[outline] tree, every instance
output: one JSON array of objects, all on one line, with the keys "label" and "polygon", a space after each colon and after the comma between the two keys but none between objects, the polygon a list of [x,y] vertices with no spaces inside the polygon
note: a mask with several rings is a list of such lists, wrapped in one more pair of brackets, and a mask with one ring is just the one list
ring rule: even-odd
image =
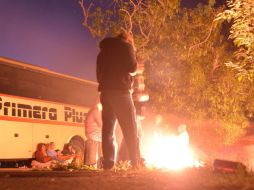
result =
[{"label": "tree", "polygon": [[179,13],[166,22],[169,27],[164,27],[161,31],[161,37],[159,43],[159,47],[154,44],[152,54],[151,63],[147,65],[147,80],[148,86],[151,90],[152,101],[155,103],[157,110],[161,110],[172,113],[181,117],[185,117],[191,121],[194,130],[196,125],[209,120],[215,121],[220,124],[215,130],[222,135],[225,143],[231,143],[236,139],[243,134],[243,130],[246,126],[247,122],[244,112],[244,107],[246,87],[245,84],[235,79],[234,72],[223,65],[224,61],[232,55],[228,50],[230,45],[220,33],[220,27],[213,20],[218,12],[210,6],[200,6],[192,10],[179,10]]},{"label": "tree", "polygon": [[235,71],[226,67],[223,63],[232,57],[232,53],[229,43],[221,33],[221,24],[214,21],[217,15],[222,10],[213,8],[213,4],[205,5],[200,5],[194,9],[189,9],[181,8],[179,0],[149,0],[145,1],[139,0],[122,1],[118,0],[112,1],[109,8],[102,5],[96,5],[91,2],[85,4],[82,0],[79,1],[84,14],[84,20],[83,25],[96,37],[100,39],[109,34],[114,34],[121,29],[131,31],[134,36],[137,48],[137,53],[139,61],[145,63],[145,70],[146,84],[150,94],[151,102],[157,112],[171,113],[180,117],[188,120],[192,131],[199,132],[207,130],[203,124],[210,120],[217,124],[213,129],[222,137],[225,143],[231,143],[244,133],[244,129],[247,125],[247,119],[245,115],[246,94],[251,84],[240,81],[235,78]]},{"label": "tree", "polygon": [[226,65],[233,68],[238,72],[238,76],[240,80],[246,78],[250,80],[254,80],[254,31],[254,2],[251,0],[227,0],[228,8],[219,14],[216,20],[224,21],[226,20],[232,24],[231,27],[230,34],[229,38],[233,40],[237,48],[234,54],[233,59],[226,62]]}]

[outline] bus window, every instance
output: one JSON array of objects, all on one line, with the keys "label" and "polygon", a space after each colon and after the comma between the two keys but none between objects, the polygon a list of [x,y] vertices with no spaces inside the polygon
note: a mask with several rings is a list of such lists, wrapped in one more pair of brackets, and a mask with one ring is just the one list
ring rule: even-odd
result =
[{"label": "bus window", "polygon": [[51,97],[59,101],[69,104],[85,106],[91,106],[95,103],[97,94],[97,89],[95,85],[91,86],[93,85],[86,84],[82,82],[59,78],[54,78],[52,81],[52,85],[53,89],[55,89],[54,93],[54,97]]},{"label": "bus window", "polygon": [[97,85],[92,84],[88,82],[87,83],[79,80],[73,80],[68,78],[60,77],[38,71],[17,67],[11,67],[7,65],[0,64],[0,93],[4,93],[18,96],[44,100],[74,105],[89,107],[95,104],[96,100],[98,97],[97,89]]},{"label": "bus window", "polygon": [[1,64],[0,65],[0,93],[11,94],[15,93],[14,92],[15,86],[15,70],[14,68],[7,65]]},{"label": "bus window", "polygon": [[50,78],[46,75],[40,74],[42,73],[34,72],[29,70],[21,69],[17,69],[17,95],[27,97],[39,99],[47,99],[48,95],[48,92],[50,92]]}]

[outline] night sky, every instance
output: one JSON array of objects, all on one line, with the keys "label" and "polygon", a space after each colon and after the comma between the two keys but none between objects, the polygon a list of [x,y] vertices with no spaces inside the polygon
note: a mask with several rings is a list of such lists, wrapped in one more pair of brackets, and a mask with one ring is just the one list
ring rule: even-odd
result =
[{"label": "night sky", "polygon": [[8,57],[14,59],[41,66],[46,67],[57,72],[64,73],[87,79],[95,80],[95,62],[98,51],[95,41],[88,32],[82,25],[82,13],[77,0],[0,0],[0,56]]},{"label": "night sky", "polygon": [[[8,57],[14,59],[26,62],[32,64],[42,66],[54,71],[67,74],[78,77],[91,80],[95,80],[95,67],[98,50],[96,42],[89,33],[82,25],[82,13],[77,0],[0,0],[0,56]],[[193,7],[199,2],[204,2],[207,0],[184,0],[183,5]]]}]

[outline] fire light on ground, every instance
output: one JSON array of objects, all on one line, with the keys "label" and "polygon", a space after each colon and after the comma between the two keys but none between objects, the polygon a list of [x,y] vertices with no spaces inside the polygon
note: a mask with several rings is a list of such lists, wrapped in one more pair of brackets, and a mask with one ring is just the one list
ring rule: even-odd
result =
[{"label": "fire light on ground", "polygon": [[196,167],[201,167],[202,163],[197,159],[197,157],[194,152],[190,147],[189,142],[189,136],[186,130],[185,132],[183,132],[179,135],[174,135],[168,136],[156,133],[154,135],[149,144],[144,152],[144,157],[148,166],[173,170],[180,170],[185,168]]}]

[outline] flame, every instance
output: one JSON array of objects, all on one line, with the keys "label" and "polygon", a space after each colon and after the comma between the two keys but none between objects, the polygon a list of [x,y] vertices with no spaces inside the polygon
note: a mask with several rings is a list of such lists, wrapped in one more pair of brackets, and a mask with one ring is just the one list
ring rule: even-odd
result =
[{"label": "flame", "polygon": [[149,146],[146,146],[149,148],[144,152],[144,156],[146,160],[146,163],[150,166],[158,168],[163,168],[173,170],[178,170],[190,167],[198,167],[202,166],[201,162],[199,161],[198,160],[189,145],[189,136],[187,131],[185,131],[178,135],[164,136],[160,134],[156,133],[154,135],[151,141]]}]

